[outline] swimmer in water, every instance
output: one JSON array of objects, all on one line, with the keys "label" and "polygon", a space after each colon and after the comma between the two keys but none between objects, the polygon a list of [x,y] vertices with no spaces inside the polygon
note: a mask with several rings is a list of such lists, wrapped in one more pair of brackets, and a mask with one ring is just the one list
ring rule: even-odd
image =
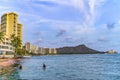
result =
[{"label": "swimmer in water", "polygon": [[20,64],[19,69],[22,70],[22,65],[21,66]]},{"label": "swimmer in water", "polygon": [[43,66],[42,67],[44,71],[46,68],[46,66],[43,62]]}]

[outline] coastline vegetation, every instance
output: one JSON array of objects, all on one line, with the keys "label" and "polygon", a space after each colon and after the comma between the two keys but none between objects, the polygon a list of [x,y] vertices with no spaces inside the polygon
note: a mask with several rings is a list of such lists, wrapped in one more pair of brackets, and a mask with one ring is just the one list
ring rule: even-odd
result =
[{"label": "coastline vegetation", "polygon": [[29,55],[29,52],[24,49],[23,49],[21,45],[22,45],[22,43],[19,37],[17,36],[14,35],[16,34],[12,34],[11,37],[11,42],[14,48],[15,48],[15,52],[14,53],[15,57],[21,57],[25,55]]},{"label": "coastline vegetation", "polygon": [[[25,55],[29,55],[30,53],[24,49],[23,49],[21,45],[22,45],[22,42],[19,37],[14,34],[13,33],[10,37],[10,39],[11,43],[14,48],[14,54],[13,52],[14,58],[21,57]],[[0,43],[3,43],[5,38],[4,37],[4,33],[2,32],[0,32]]]}]

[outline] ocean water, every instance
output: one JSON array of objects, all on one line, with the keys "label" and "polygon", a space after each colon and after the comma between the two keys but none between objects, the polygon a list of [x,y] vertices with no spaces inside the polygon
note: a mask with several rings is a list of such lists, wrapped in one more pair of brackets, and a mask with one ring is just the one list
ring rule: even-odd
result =
[{"label": "ocean water", "polygon": [[[73,54],[75,55],[57,55],[39,56],[34,56],[29,58],[23,59],[20,62],[21,66],[22,64],[22,68],[20,71],[19,66],[17,67],[11,67],[4,70],[3,69],[4,73],[0,73],[0,80],[120,80],[120,54],[75,54],[77,55]],[[43,70],[42,65],[44,62],[46,65],[46,69],[44,69]],[[10,69],[12,68],[12,70]]]}]

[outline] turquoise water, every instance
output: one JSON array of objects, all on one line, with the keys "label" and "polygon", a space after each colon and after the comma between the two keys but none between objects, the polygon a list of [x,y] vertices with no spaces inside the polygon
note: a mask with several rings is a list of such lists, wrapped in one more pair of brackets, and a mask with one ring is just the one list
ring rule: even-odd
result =
[{"label": "turquoise water", "polygon": [[[22,59],[20,63],[22,66],[22,70],[21,70],[17,67],[10,67],[15,69],[10,71],[9,72],[10,68],[6,73],[0,75],[0,80],[120,80],[120,54],[80,54],[76,55],[59,55],[41,56],[34,56],[30,58]],[[41,64],[45,63],[47,67],[46,68],[44,71]]]}]

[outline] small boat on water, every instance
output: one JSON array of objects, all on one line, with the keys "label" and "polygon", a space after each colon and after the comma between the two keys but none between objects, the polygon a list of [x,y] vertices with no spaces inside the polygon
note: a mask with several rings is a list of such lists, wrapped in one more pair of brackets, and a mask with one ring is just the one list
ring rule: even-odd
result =
[{"label": "small boat on water", "polygon": [[23,56],[23,58],[30,58],[32,56],[30,55],[27,55]]}]

